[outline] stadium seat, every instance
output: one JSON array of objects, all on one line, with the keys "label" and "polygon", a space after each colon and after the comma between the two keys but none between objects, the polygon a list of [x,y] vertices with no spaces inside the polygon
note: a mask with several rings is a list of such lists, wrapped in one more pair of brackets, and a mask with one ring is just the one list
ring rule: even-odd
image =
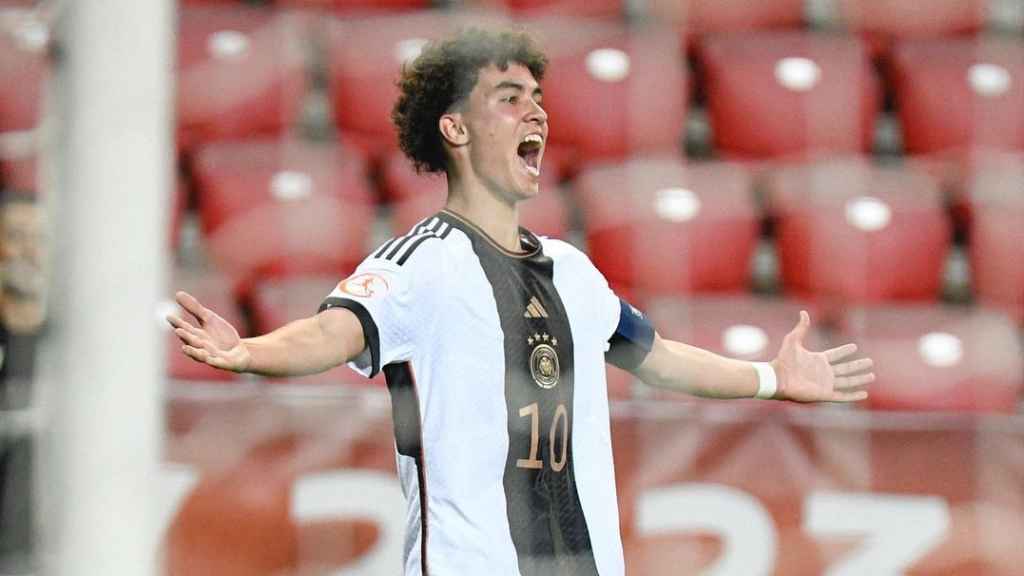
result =
[{"label": "stadium seat", "polygon": [[751,260],[759,231],[758,213],[752,197],[750,176],[739,166],[722,163],[684,165],[677,157],[635,159],[618,165],[601,165],[585,169],[575,181],[575,192],[586,219],[585,230],[591,257],[611,283],[633,289],[646,296],[703,291],[744,291],[747,287]]},{"label": "stadium seat", "polygon": [[840,302],[897,299],[937,299],[941,288],[942,273],[951,240],[951,225],[946,218],[940,192],[934,180],[926,174],[915,170],[873,166],[867,160],[852,159],[793,166],[776,171],[767,182],[767,196],[771,214],[775,218],[781,277],[785,289],[793,294]]},{"label": "stadium seat", "polygon": [[[0,132],[25,131],[34,129],[39,123],[44,94],[44,84],[48,77],[48,67],[46,57],[49,35],[44,24],[23,18],[0,18]],[[0,16],[5,12],[0,7]]]},{"label": "stadium seat", "polygon": [[[270,280],[260,283],[254,288],[251,300],[251,310],[254,333],[264,334],[296,320],[314,315],[323,300],[343,278],[343,274],[335,276],[315,276]],[[383,375],[380,374],[370,381],[346,366],[340,366],[320,374],[272,381],[279,384],[300,385],[335,384],[360,386],[371,385],[384,385]]]},{"label": "stadium seat", "polygon": [[289,8],[305,8],[328,9],[338,12],[362,11],[371,10],[386,10],[390,11],[405,10],[419,10],[429,8],[432,4],[432,0],[276,0],[276,5]]},{"label": "stadium seat", "polygon": [[922,305],[908,306],[883,306],[846,311],[841,320],[837,336],[857,343],[862,353],[874,359],[877,380],[870,387],[869,407],[880,409],[998,412],[1014,412],[1021,395],[1024,351],[1013,325],[1004,315],[980,309]]},{"label": "stadium seat", "polygon": [[9,158],[0,155],[0,188],[15,190],[21,192],[34,193],[38,192],[37,160],[35,156]]},{"label": "stadium seat", "polygon": [[179,145],[184,151],[204,142],[281,133],[298,122],[306,89],[306,75],[303,51],[306,34],[305,20],[300,15],[280,13],[270,10],[236,6],[220,8],[186,8],[180,11],[179,27],[177,104]]},{"label": "stadium seat", "polygon": [[970,180],[966,192],[966,201],[971,218],[970,233],[968,244],[972,284],[980,302],[1001,309],[1019,322],[1024,322],[1024,237],[1024,164],[1017,163],[997,170],[978,170]]},{"label": "stadium seat", "polygon": [[679,53],[677,36],[661,28],[630,32],[622,25],[561,18],[546,18],[527,22],[525,26],[538,38],[550,60],[543,84],[544,106],[550,117],[550,139],[552,143],[575,147],[582,161],[625,157],[632,154],[665,151],[677,153],[681,150],[688,98],[688,80],[686,68]]},{"label": "stadium seat", "polygon": [[208,144],[196,153],[194,173],[198,190],[201,221],[211,254],[223,270],[240,282],[239,289],[246,293],[249,282],[261,276],[291,275],[317,272],[339,274],[354,266],[363,258],[374,213],[373,198],[365,177],[365,159],[357,152],[344,146],[272,141]]},{"label": "stadium seat", "polygon": [[529,17],[558,15],[563,16],[615,18],[623,16],[626,9],[627,0],[478,0],[469,2],[477,6],[491,8],[504,8],[519,16]]},{"label": "stadium seat", "polygon": [[799,28],[804,20],[804,0],[775,0],[768,2],[753,2],[746,0],[648,0],[647,11],[661,21],[675,24],[679,29],[681,34],[692,42],[707,34],[757,30]]},{"label": "stadium seat", "polygon": [[[442,208],[447,196],[447,184],[445,175],[417,175],[407,160],[400,154],[394,154],[388,160],[383,175],[385,189],[389,190],[388,195],[391,200],[391,228],[394,235],[404,235],[415,223]],[[542,172],[541,192],[539,196],[520,205],[521,224],[537,235],[564,238],[569,226],[569,212],[558,185],[557,169],[548,169],[546,160]]]},{"label": "stadium seat", "polygon": [[738,159],[763,159],[804,156],[819,153],[855,153],[869,151],[872,145],[874,124],[880,105],[880,90],[865,47],[858,39],[807,32],[755,32],[711,36],[699,47],[699,57],[703,66],[709,113],[715,148],[724,157]]},{"label": "stadium seat", "polygon": [[927,154],[969,148],[985,148],[1024,149],[1024,42],[992,38],[974,39],[916,40],[899,43],[894,49],[891,74],[906,153]]},{"label": "stadium seat", "polygon": [[910,38],[934,38],[975,33],[984,27],[987,16],[989,0],[930,0],[924,2],[920,0],[840,0],[838,15],[841,22],[847,29],[861,34],[875,53],[881,53],[889,49],[894,40]]},{"label": "stadium seat", "polygon": [[[165,305],[165,313],[173,313],[195,324],[195,320],[176,304],[173,299],[174,291],[183,290],[193,295],[205,306],[213,310],[236,328],[242,337],[247,337],[248,331],[244,319],[233,297],[228,279],[212,271],[189,270],[179,269],[172,275],[174,280]],[[161,325],[166,327],[165,343],[168,365],[168,376],[173,379],[195,381],[230,381],[237,380],[237,374],[216,369],[194,361],[183,354],[181,350],[182,343],[174,334],[171,327],[161,319]]]},{"label": "stadium seat", "polygon": [[416,58],[427,40],[440,38],[464,26],[499,22],[495,18],[483,19],[458,12],[425,11],[416,13],[332,20],[326,31],[330,98],[335,120],[342,135],[368,140],[367,147],[385,154],[397,148],[397,141],[390,117],[391,110],[398,96],[396,85],[403,64]]}]

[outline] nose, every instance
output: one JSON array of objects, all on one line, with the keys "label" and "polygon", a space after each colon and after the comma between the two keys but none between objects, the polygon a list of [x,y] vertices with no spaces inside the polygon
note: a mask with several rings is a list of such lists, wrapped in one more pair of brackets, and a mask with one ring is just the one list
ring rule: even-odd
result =
[{"label": "nose", "polygon": [[529,122],[534,122],[542,125],[547,123],[548,115],[540,103],[531,99],[530,109],[528,112],[526,120]]}]

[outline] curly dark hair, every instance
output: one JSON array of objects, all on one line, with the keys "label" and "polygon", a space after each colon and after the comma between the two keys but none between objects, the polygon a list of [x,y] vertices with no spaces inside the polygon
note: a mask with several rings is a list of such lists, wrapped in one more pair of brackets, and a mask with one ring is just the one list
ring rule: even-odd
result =
[{"label": "curly dark hair", "polygon": [[493,64],[504,71],[511,62],[526,66],[538,82],[542,80],[547,64],[547,58],[527,33],[513,30],[491,31],[471,27],[448,39],[428,43],[420,54],[411,64],[404,67],[398,83],[400,95],[392,110],[392,120],[397,129],[400,147],[419,172],[443,172],[446,168],[446,157],[438,124],[440,117],[469,95],[477,81],[479,70]]}]

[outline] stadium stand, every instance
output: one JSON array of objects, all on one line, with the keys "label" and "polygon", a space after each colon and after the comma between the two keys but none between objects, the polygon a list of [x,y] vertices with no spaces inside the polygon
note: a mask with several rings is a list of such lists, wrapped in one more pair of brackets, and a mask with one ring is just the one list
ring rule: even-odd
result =
[{"label": "stadium stand", "polygon": [[34,130],[39,123],[44,94],[43,87],[48,75],[45,54],[49,36],[45,27],[23,19],[13,19],[0,22],[0,132]]},{"label": "stadium stand", "polygon": [[906,152],[912,154],[926,154],[969,148],[998,148],[1019,150],[1024,148],[1024,88],[1020,85],[1024,74],[1024,42],[1009,39],[979,38],[972,39],[914,40],[899,43],[894,50],[891,74]]},{"label": "stadium stand", "polygon": [[547,76],[558,82],[544,82],[544,106],[551,117],[559,119],[550,125],[550,141],[554,143],[575,148],[581,161],[625,157],[632,154],[666,151],[678,153],[681,149],[689,94],[687,70],[678,55],[677,40],[667,29],[653,28],[629,32],[625,26],[562,18],[546,18],[523,23],[540,41],[550,58]]},{"label": "stadium stand", "polygon": [[519,16],[529,17],[558,15],[564,16],[614,18],[623,16],[627,10],[628,0],[480,0],[470,3],[477,6],[492,8],[503,8]]},{"label": "stadium stand", "polygon": [[841,25],[863,36],[875,54],[884,55],[895,40],[913,38],[932,38],[974,34],[983,28],[987,18],[989,0],[931,0],[927,2],[916,0],[840,0],[838,14]]},{"label": "stadium stand", "polygon": [[185,8],[180,11],[179,29],[177,102],[179,147],[186,150],[205,142],[282,133],[298,121],[307,87],[304,48],[307,20],[301,15],[274,11],[270,9],[235,6],[228,8]]},{"label": "stadium stand", "polygon": [[697,48],[703,71],[715,149],[726,158],[758,159],[801,156],[816,153],[853,153],[870,151],[875,121],[880,105],[879,86],[863,43],[854,38],[809,32],[751,32],[712,36]]},{"label": "stadium stand", "polygon": [[677,26],[683,38],[687,38],[691,46],[702,37],[709,34],[758,30],[800,28],[805,18],[805,0],[775,0],[768,2],[751,2],[746,0],[652,0],[647,3],[647,11],[653,18]]},{"label": "stadium stand", "polygon": [[211,255],[216,263],[239,283],[239,290],[244,294],[257,277],[309,273],[345,273],[364,257],[374,216],[374,200],[365,178],[365,158],[354,149],[336,145],[269,140],[240,143],[220,143],[205,146],[197,152],[194,169],[198,192],[201,219]]},{"label": "stadium stand", "polygon": [[439,11],[421,11],[407,14],[331,20],[326,27],[327,70],[330,102],[338,130],[346,137],[354,137],[364,142],[364,147],[376,154],[387,154],[397,148],[397,141],[390,118],[391,110],[398,94],[396,86],[402,64],[416,57],[427,41],[471,24],[496,23],[502,21],[493,15],[484,20],[470,17],[463,13],[447,13]]},{"label": "stadium stand", "polygon": [[632,159],[621,164],[598,165],[585,169],[575,181],[575,194],[585,217],[585,231],[590,255],[611,283],[632,288],[648,296],[703,291],[745,291],[748,285],[750,262],[759,230],[758,214],[751,193],[751,180],[745,170],[733,164],[715,163],[684,165],[677,157]]},{"label": "stadium stand", "polygon": [[1024,322],[1024,258],[1021,253],[1024,242],[1024,164],[1019,162],[994,169],[978,170],[971,179],[966,190],[966,203],[971,219],[969,242],[969,252],[973,285],[976,296],[981,303],[999,308],[1019,322]]},{"label": "stadium stand", "polygon": [[841,317],[837,337],[843,341],[856,341],[862,353],[875,359],[877,380],[872,386],[868,404],[873,409],[979,412],[1014,412],[1021,397],[1024,351],[1014,326],[1006,316],[979,308],[959,308],[919,304],[915,305],[890,305],[850,310]]},{"label": "stadium stand", "polygon": [[776,171],[769,179],[767,186],[768,207],[775,222],[782,283],[787,293],[841,302],[898,299],[936,300],[940,294],[943,269],[952,238],[951,225],[946,217],[940,192],[934,180],[925,173],[907,168],[873,166],[867,159],[849,159],[792,166]]},{"label": "stadium stand", "polygon": [[431,0],[276,0],[276,6],[292,8],[311,8],[328,9],[338,12],[354,12],[370,10],[415,10],[429,8],[432,4]]}]

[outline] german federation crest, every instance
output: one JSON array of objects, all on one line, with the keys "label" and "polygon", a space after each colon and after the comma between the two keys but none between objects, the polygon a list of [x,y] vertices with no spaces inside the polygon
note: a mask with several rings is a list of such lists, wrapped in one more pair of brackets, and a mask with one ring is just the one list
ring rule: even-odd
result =
[{"label": "german federation crest", "polygon": [[532,377],[541,388],[550,389],[557,385],[559,377],[559,362],[556,348],[558,339],[550,337],[546,332],[542,334],[534,334],[527,339],[528,344],[534,347],[530,355],[529,363]]}]

